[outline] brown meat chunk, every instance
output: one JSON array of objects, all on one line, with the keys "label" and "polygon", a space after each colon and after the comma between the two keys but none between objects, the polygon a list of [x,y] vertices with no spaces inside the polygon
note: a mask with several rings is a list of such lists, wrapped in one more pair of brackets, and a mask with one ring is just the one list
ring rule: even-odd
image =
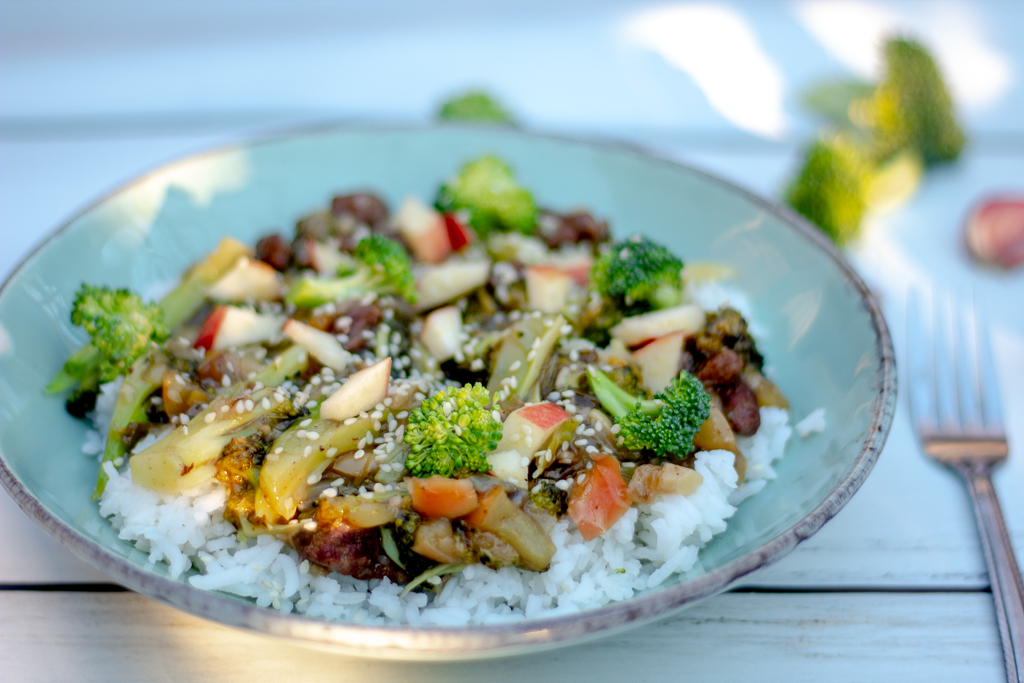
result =
[{"label": "brown meat chunk", "polygon": [[366,347],[367,341],[363,335],[364,331],[376,328],[383,319],[383,311],[375,304],[366,305],[356,304],[346,309],[343,313],[335,322],[335,331],[348,335],[348,341],[343,344],[344,348],[351,352],[356,352]]},{"label": "brown meat chunk", "polygon": [[389,578],[393,582],[406,583],[410,578],[387,557],[383,550],[380,527],[363,528],[352,525],[340,517],[327,518],[318,514],[314,519],[318,527],[312,531],[303,530],[293,538],[292,544],[303,557],[330,570],[362,580]]},{"label": "brown meat chunk", "polygon": [[738,378],[744,367],[744,361],[736,352],[728,348],[722,348],[719,352],[709,358],[701,367],[698,372],[698,378],[703,382],[715,385],[729,384]]},{"label": "brown meat chunk", "polygon": [[719,391],[723,404],[723,410],[734,432],[739,435],[750,436],[756,432],[760,425],[759,410],[755,394],[743,381],[737,381],[723,387]]},{"label": "brown meat chunk", "polygon": [[282,272],[286,270],[290,262],[292,254],[290,246],[280,235],[275,233],[264,237],[257,242],[256,247],[256,258],[261,261],[265,262],[276,270]]},{"label": "brown meat chunk", "polygon": [[377,196],[367,193],[356,193],[349,195],[335,197],[332,201],[331,212],[336,219],[351,218],[355,223],[367,225],[372,227],[386,219],[388,215],[388,209],[384,202]]},{"label": "brown meat chunk", "polygon": [[554,230],[544,231],[542,236],[550,247],[555,248],[563,244],[575,244],[585,240],[596,244],[607,240],[609,236],[608,222],[599,221],[586,211],[579,211],[561,216],[555,216]]}]

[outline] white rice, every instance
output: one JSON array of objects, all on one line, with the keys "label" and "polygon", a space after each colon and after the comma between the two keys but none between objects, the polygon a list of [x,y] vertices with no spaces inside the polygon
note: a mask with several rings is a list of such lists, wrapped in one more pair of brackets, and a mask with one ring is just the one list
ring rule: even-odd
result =
[{"label": "white rice", "polygon": [[748,461],[748,478],[739,488],[730,451],[698,452],[695,468],[705,480],[694,494],[663,496],[652,504],[635,506],[605,534],[586,543],[568,516],[558,521],[551,534],[557,549],[547,572],[538,573],[508,567],[497,570],[474,564],[449,579],[437,595],[415,592],[400,598],[404,587],[385,580],[362,581],[336,574],[320,575],[289,546],[268,534],[240,544],[234,527],[222,519],[226,490],[215,481],[182,496],[164,496],[131,483],[130,471],[121,472],[110,463],[104,465],[110,478],[100,502],[100,510],[124,539],[149,554],[150,563],[166,562],[168,574],[176,578],[194,567],[200,571],[187,579],[196,587],[252,598],[259,605],[325,619],[363,623],[401,623],[429,625],[467,625],[571,613],[631,597],[694,567],[700,548],[724,529],[740,500],[760,490],[775,474],[771,464],[781,457],[791,431],[786,410],[763,407],[761,428],[755,436],[739,441]]},{"label": "white rice", "polygon": [[805,438],[813,434],[822,432],[826,429],[825,408],[817,408],[810,413],[802,420],[795,425],[795,430],[801,438]]},{"label": "white rice", "polygon": [[[695,467],[704,481],[694,494],[660,496],[653,504],[633,506],[607,533],[587,543],[567,516],[557,522],[550,535],[557,548],[548,571],[537,573],[510,567],[495,570],[476,564],[449,578],[439,593],[412,592],[402,598],[403,586],[384,580],[364,581],[334,573],[323,575],[282,541],[266,534],[240,544],[235,527],[221,517],[228,494],[216,480],[180,496],[164,496],[132,483],[128,466],[103,465],[110,477],[100,502],[100,511],[124,539],[149,554],[150,563],[164,562],[172,578],[197,569],[187,580],[195,587],[251,598],[259,605],[329,620],[359,623],[406,623],[414,625],[462,626],[572,613],[631,597],[694,567],[700,549],[715,535],[722,532],[741,501],[759,492],[777,474],[771,464],[781,458],[792,431],[787,410],[760,408],[761,425],[755,436],[736,439],[748,462],[745,482],[738,482],[731,451],[698,452]],[[101,453],[120,381],[103,386],[92,418],[95,431],[89,433],[82,451],[90,455]],[[729,302],[750,320],[750,305],[737,291],[714,283],[688,289],[688,293],[708,311]],[[818,428],[818,411],[814,411],[797,427]],[[163,435],[155,432],[134,448],[136,453]],[[824,410],[819,411],[823,430]]]}]

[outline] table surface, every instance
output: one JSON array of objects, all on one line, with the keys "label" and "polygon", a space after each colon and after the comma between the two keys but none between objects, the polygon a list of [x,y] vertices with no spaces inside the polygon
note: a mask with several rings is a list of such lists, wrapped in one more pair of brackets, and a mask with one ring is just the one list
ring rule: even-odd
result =
[{"label": "table surface", "polygon": [[[915,285],[973,293],[989,307],[1011,448],[1024,442],[1024,271],[996,273],[977,269],[962,252],[962,218],[987,194],[1024,189],[1024,46],[1024,5],[1016,3],[750,2],[659,5],[633,2],[289,2],[5,2],[0,7],[0,273],[4,278],[43,237],[83,206],[147,169],[194,151],[314,123],[351,120],[427,121],[443,97],[472,85],[501,95],[527,128],[631,140],[728,178],[766,196],[777,196],[818,125],[800,110],[799,95],[809,84],[834,75],[872,76],[878,37],[897,30],[929,40],[950,82],[971,141],[959,163],[930,173],[915,196],[897,211],[871,218],[849,257],[882,301],[902,362],[906,291]],[[777,564],[747,578],[741,587],[660,622],[601,641],[518,660],[427,665],[340,658],[208,623],[121,589],[46,536],[0,492],[0,678],[7,680],[272,680],[337,672],[386,680],[542,680],[578,670],[592,681],[618,681],[641,668],[653,680],[743,680],[768,677],[799,681],[1000,681],[1004,672],[987,577],[966,494],[957,480],[922,457],[901,395],[889,440],[873,473],[850,503],[819,532]],[[1024,457],[1019,452],[995,476],[1013,542],[1024,549]]]}]

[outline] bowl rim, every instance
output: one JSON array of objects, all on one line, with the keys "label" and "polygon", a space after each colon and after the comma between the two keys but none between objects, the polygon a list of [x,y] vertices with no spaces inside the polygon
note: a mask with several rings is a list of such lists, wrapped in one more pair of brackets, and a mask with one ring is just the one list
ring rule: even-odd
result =
[{"label": "bowl rim", "polygon": [[894,348],[879,302],[831,241],[796,212],[704,170],[682,163],[646,146],[625,140],[535,132],[518,128],[461,123],[409,124],[332,122],[287,129],[186,155],[156,166],[105,193],[75,213],[23,257],[0,286],[1,299],[18,275],[60,236],[91,211],[124,192],[170,170],[200,160],[247,149],[321,135],[410,133],[465,129],[612,151],[630,155],[643,161],[669,166],[725,188],[775,218],[826,254],[845,281],[859,294],[875,335],[877,390],[871,425],[861,449],[846,474],[814,509],[763,545],[704,575],[579,613],[483,625],[450,627],[395,625],[358,625],[278,612],[226,594],[194,588],[186,582],[160,575],[133,562],[66,524],[34,496],[9,466],[0,449],[0,483],[28,516],[73,553],[132,590],[198,616],[238,628],[295,639],[300,643],[360,656],[435,659],[498,657],[572,644],[658,619],[727,589],[734,581],[781,558],[817,530],[843,507],[871,471],[886,440],[895,410],[897,384]]}]

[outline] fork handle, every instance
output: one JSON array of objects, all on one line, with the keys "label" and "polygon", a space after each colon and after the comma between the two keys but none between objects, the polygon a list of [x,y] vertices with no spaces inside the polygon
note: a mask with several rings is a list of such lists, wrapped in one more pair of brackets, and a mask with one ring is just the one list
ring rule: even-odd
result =
[{"label": "fork handle", "polygon": [[991,478],[991,466],[987,464],[951,463],[966,482],[971,496],[985,554],[1003,649],[1008,681],[1012,683],[1024,683],[1024,589],[1002,513]]}]

